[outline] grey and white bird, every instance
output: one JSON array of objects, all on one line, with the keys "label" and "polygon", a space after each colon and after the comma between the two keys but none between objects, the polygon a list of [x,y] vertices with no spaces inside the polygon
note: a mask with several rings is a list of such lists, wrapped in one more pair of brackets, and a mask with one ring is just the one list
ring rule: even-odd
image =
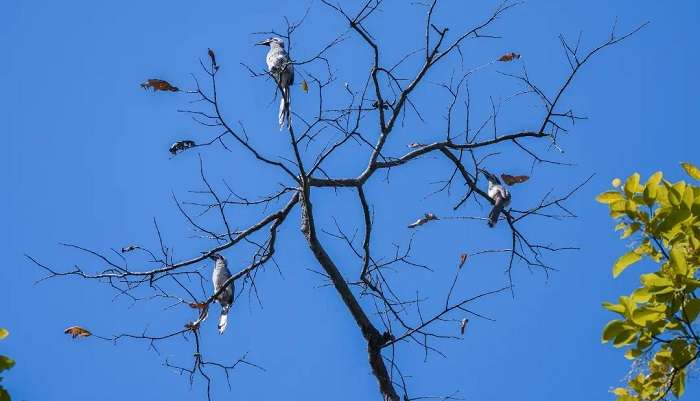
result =
[{"label": "grey and white bird", "polygon": [[[224,283],[232,276],[228,268],[226,259],[222,256],[216,253],[209,256],[215,263],[212,275],[212,280],[215,294],[224,286]],[[222,309],[218,325],[219,333],[222,335],[227,326],[228,314],[233,302],[234,288],[232,281],[223,291],[221,291],[215,299],[220,305]]]},{"label": "grey and white bird", "polygon": [[494,175],[485,170],[480,169],[489,182],[487,194],[494,202],[491,212],[489,213],[488,222],[489,227],[494,227],[496,224],[503,209],[509,205],[511,201],[511,194],[501,183],[497,176]]},{"label": "grey and white bird", "polygon": [[285,49],[284,41],[277,37],[272,37],[259,42],[255,45],[268,46],[269,50],[266,57],[266,62],[269,72],[275,80],[282,94],[278,116],[279,120],[280,129],[284,128],[289,115],[290,95],[290,88],[294,82],[294,68],[291,60]]}]

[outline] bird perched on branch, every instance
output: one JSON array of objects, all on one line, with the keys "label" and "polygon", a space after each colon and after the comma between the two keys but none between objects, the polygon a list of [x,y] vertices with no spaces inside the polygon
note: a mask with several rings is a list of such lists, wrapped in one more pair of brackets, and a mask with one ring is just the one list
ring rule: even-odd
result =
[{"label": "bird perched on branch", "polygon": [[182,140],[175,142],[170,146],[169,151],[172,155],[176,155],[181,152],[196,146],[194,141],[190,140]]},{"label": "bird perched on branch", "polygon": [[[227,326],[228,314],[233,302],[234,289],[233,282],[231,282],[215,298],[222,308],[218,326],[219,333],[222,335]],[[215,293],[219,291],[227,280],[232,276],[228,268],[226,259],[222,256],[216,253],[209,256],[215,263],[212,276],[212,280]]]},{"label": "bird perched on branch", "polygon": [[493,208],[489,214],[488,223],[489,227],[494,227],[496,224],[503,209],[509,205],[511,200],[511,194],[501,183],[497,176],[492,174],[485,170],[480,169],[487,179],[489,183],[488,190],[488,195],[494,202]]},{"label": "bird perched on branch", "polygon": [[269,50],[266,57],[266,61],[269,73],[275,80],[282,94],[278,116],[279,120],[280,129],[284,128],[289,116],[290,94],[290,88],[294,82],[294,69],[291,60],[284,47],[284,41],[276,36],[257,43],[255,45],[269,46]]}]

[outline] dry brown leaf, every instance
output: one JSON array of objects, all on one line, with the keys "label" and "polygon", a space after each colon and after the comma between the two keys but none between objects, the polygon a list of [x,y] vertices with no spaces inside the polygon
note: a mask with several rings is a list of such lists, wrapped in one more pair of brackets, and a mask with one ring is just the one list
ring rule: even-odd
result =
[{"label": "dry brown leaf", "polygon": [[189,322],[184,325],[184,327],[190,330],[194,331],[198,329],[201,322],[200,320],[193,322]]},{"label": "dry brown leaf", "polygon": [[302,80],[301,84],[302,90],[306,93],[308,93],[309,89],[309,86],[307,81],[306,80]]},{"label": "dry brown leaf", "polygon": [[219,68],[218,64],[217,64],[215,55],[214,51],[210,48],[208,50],[208,54],[211,60],[212,65],[215,70],[218,70]]},{"label": "dry brown leaf", "polygon": [[207,307],[207,304],[205,303],[190,303],[188,304],[191,308],[196,309],[203,309]]},{"label": "dry brown leaf", "polygon": [[529,177],[524,175],[514,176],[506,174],[501,174],[501,177],[506,184],[510,186],[514,186],[513,185],[522,183],[530,179],[529,178]]},{"label": "dry brown leaf", "polygon": [[457,267],[461,268],[465,263],[468,257],[468,255],[467,253],[463,253],[460,255],[459,266]]},{"label": "dry brown leaf", "polygon": [[[388,110],[389,108],[389,104],[387,101],[383,101],[381,104],[381,108],[385,110]],[[379,110],[380,104],[379,100],[375,100],[372,104],[372,107]]]},{"label": "dry brown leaf", "polygon": [[79,326],[72,326],[64,330],[64,333],[72,336],[72,338],[83,337],[89,337],[92,333],[85,329]]},{"label": "dry brown leaf", "polygon": [[172,85],[168,82],[164,80],[158,79],[148,79],[147,81],[141,84],[141,87],[145,89],[153,89],[153,91],[167,91],[176,92],[180,89]]},{"label": "dry brown leaf", "polygon": [[422,225],[425,224],[430,221],[434,220],[438,220],[438,217],[432,213],[425,213],[424,217],[421,218],[416,221],[408,226],[408,228],[414,228]]},{"label": "dry brown leaf", "polygon": [[460,323],[460,331],[461,335],[464,335],[466,328],[467,325],[469,320],[467,318],[463,318]]},{"label": "dry brown leaf", "polygon": [[498,61],[503,62],[508,62],[519,59],[521,57],[520,54],[514,52],[510,52],[501,56],[498,60]]}]

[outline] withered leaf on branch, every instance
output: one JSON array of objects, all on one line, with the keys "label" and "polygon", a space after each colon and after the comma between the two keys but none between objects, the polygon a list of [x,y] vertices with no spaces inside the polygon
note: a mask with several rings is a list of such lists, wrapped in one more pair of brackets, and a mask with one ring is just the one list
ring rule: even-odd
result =
[{"label": "withered leaf on branch", "polygon": [[501,56],[498,60],[498,61],[503,62],[508,62],[519,59],[521,57],[520,54],[514,52],[510,52]]},{"label": "withered leaf on branch", "polygon": [[461,335],[464,335],[466,328],[467,325],[469,320],[467,318],[463,318],[460,322],[460,331]]},{"label": "withered leaf on branch", "polygon": [[210,48],[208,50],[208,54],[211,60],[212,65],[215,70],[218,70],[219,68],[218,64],[217,63],[214,51]]},{"label": "withered leaf on branch", "polygon": [[178,154],[178,153],[191,148],[195,146],[195,142],[191,140],[182,140],[174,143],[170,146],[169,151],[170,153],[174,155]]},{"label": "withered leaf on branch", "polygon": [[[389,104],[387,101],[383,101],[381,104],[381,108],[385,110],[388,110],[389,108]],[[379,100],[375,100],[372,104],[372,107],[376,109],[378,109],[380,108],[380,104]]]},{"label": "withered leaf on branch", "polygon": [[125,253],[130,252],[138,248],[138,246],[134,245],[130,245],[123,247],[121,250],[122,253]]},{"label": "withered leaf on branch", "polygon": [[467,253],[463,253],[460,255],[459,266],[457,267],[462,268],[466,261],[468,257],[468,255]]},{"label": "withered leaf on branch", "polygon": [[425,213],[424,217],[421,218],[416,221],[408,226],[408,228],[414,228],[425,224],[430,221],[434,220],[438,220],[438,217],[432,213]]},{"label": "withered leaf on branch", "polygon": [[309,89],[309,86],[307,81],[306,80],[302,80],[301,84],[302,90],[306,93],[308,93]]},{"label": "withered leaf on branch", "polygon": [[194,309],[203,309],[207,307],[207,304],[205,303],[189,303],[189,306]]},{"label": "withered leaf on branch", "polygon": [[501,177],[506,184],[510,186],[512,186],[516,184],[522,183],[530,179],[529,178],[528,176],[522,175],[514,176],[506,174],[501,174]]},{"label": "withered leaf on branch", "polygon": [[180,89],[172,85],[168,82],[164,80],[158,79],[148,79],[147,81],[141,84],[141,87],[145,89],[153,89],[153,91],[167,91],[176,92]]},{"label": "withered leaf on branch", "polygon": [[72,338],[83,337],[89,337],[91,334],[91,332],[79,326],[72,326],[64,330],[64,333],[72,336]]}]

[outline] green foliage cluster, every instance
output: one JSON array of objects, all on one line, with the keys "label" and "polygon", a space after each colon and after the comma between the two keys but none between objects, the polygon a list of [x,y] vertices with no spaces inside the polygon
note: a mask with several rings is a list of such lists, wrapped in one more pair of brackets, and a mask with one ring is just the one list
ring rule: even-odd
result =
[{"label": "green foliage cluster", "polygon": [[[0,373],[13,367],[15,363],[12,359],[4,355],[0,355]],[[10,401],[11,399],[8,392],[4,388],[0,383],[0,401]],[[4,339],[10,334],[5,328],[0,328],[0,340]],[[0,382],[2,381],[2,377],[0,377]]]},{"label": "green foliage cluster", "polygon": [[[672,393],[676,398],[683,396],[688,371],[700,357],[700,340],[698,322],[700,307],[697,291],[700,286],[699,271],[700,263],[700,187],[682,181],[671,183],[664,179],[662,172],[656,172],[643,185],[637,172],[629,177],[624,184],[618,179],[613,181],[614,190],[604,192],[597,197],[598,201],[608,205],[611,217],[619,222],[614,229],[622,231],[621,239],[632,239],[631,250],[620,257],[613,266],[613,276],[617,277],[630,266],[644,259],[651,261],[654,271],[640,276],[641,286],[627,296],[620,296],[618,303],[603,303],[605,308],[618,314],[619,318],[610,321],[603,330],[602,340],[618,348],[626,348],[625,357],[633,362],[626,387],[615,388],[613,392],[619,401],[664,400]],[[700,169],[689,163],[681,163],[687,174],[694,180],[700,180]]]}]

